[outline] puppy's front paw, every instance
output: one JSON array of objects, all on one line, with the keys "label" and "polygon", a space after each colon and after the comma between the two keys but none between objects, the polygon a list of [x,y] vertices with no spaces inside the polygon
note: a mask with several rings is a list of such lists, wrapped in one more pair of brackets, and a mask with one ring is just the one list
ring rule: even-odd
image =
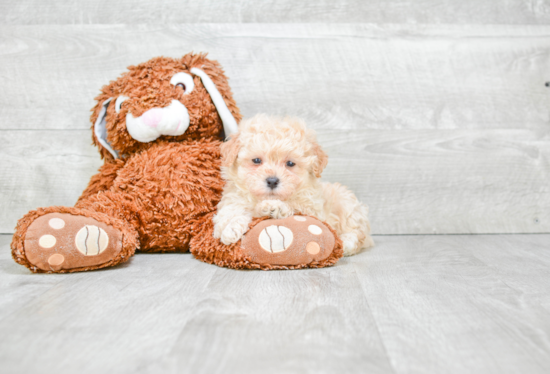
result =
[{"label": "puppy's front paw", "polygon": [[248,230],[248,226],[251,220],[247,217],[237,217],[233,219],[230,222],[221,233],[221,240],[223,244],[228,245],[233,244],[240,240],[244,234]]},{"label": "puppy's front paw", "polygon": [[256,209],[256,213],[261,216],[268,216],[275,219],[281,219],[289,217],[294,213],[288,204],[282,201],[278,200],[265,200],[257,204]]}]

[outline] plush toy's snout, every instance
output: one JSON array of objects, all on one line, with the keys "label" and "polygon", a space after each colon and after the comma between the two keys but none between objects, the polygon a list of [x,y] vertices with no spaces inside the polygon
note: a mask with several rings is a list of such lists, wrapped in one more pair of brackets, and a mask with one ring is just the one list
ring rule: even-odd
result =
[{"label": "plush toy's snout", "polygon": [[162,135],[177,136],[184,134],[189,126],[190,120],[188,110],[183,104],[176,100],[172,100],[171,104],[167,107],[161,108],[152,108],[136,118],[129,112],[126,117],[126,127],[131,136],[136,140],[142,142],[148,142],[153,141]]}]

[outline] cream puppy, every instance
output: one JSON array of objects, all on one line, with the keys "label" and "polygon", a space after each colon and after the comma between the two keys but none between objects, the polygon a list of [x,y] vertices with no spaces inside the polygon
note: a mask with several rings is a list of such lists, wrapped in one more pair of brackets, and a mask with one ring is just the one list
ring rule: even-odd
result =
[{"label": "cream puppy", "polygon": [[299,212],[313,216],[328,223],[336,230],[344,245],[344,256],[352,255],[374,244],[370,235],[370,226],[367,216],[368,208],[360,202],[350,190],[338,183],[321,182],[320,176],[328,161],[328,157],[318,144],[313,130],[307,130],[303,120],[288,118],[282,119],[263,115],[258,115],[239,124],[239,132],[222,145],[222,174],[226,182],[222,198],[218,206],[218,211],[214,218],[215,227],[214,236],[227,245],[237,242],[245,233],[253,217],[268,216],[278,219],[287,217]]}]

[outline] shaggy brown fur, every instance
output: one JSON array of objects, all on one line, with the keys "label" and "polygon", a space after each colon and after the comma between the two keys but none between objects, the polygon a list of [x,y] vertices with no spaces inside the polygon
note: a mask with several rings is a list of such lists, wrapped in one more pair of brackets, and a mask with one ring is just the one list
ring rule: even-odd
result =
[{"label": "shaggy brown fur", "polygon": [[[205,54],[189,54],[180,59],[160,57],[130,68],[121,77],[102,88],[91,118],[94,125],[105,100],[113,98],[107,109],[106,117],[107,139],[120,158],[116,159],[100,143],[94,133],[93,140],[105,163],[93,177],[74,208],[62,207],[41,208],[30,212],[19,220],[12,243],[12,255],[15,261],[36,272],[69,272],[91,270],[114,265],[128,260],[136,250],[147,252],[160,252],[191,251],[198,259],[221,266],[258,269],[283,268],[251,263],[241,255],[236,246],[224,246],[212,237],[213,224],[212,219],[223,190],[223,183],[220,173],[220,146],[224,136],[222,121],[200,78],[194,75],[195,90],[188,94],[170,84],[171,77],[178,72],[190,73],[191,68],[196,67],[207,73],[215,84],[236,121],[240,121],[241,117],[222,69],[217,62],[206,59]],[[49,213],[67,213],[77,216],[89,217],[118,229],[122,234],[122,250],[116,257],[105,263],[92,266],[64,269],[39,269],[29,261],[25,254],[25,234],[35,219]],[[136,118],[150,109],[167,107],[173,99],[178,100],[188,109],[190,120],[189,129],[181,136],[162,136],[154,141],[143,143],[132,138],[126,128],[125,118],[129,112]],[[333,265],[341,255],[341,242],[331,256],[323,262],[301,266],[317,267]],[[127,96],[118,114],[115,110],[114,99],[122,95]],[[47,236],[56,232],[44,232]]]}]

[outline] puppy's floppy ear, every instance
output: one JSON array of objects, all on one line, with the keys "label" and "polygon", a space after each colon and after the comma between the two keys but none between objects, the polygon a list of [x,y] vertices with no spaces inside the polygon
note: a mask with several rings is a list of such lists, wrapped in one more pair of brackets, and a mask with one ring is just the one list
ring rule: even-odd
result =
[{"label": "puppy's floppy ear", "polygon": [[316,157],[316,160],[314,161],[313,168],[314,175],[318,178],[320,178],[322,172],[327,165],[328,163],[328,156],[316,141],[315,140],[312,144],[312,151]]},{"label": "puppy's floppy ear", "polygon": [[238,132],[237,134],[232,134],[228,141],[222,143],[220,150],[221,150],[222,160],[222,166],[229,167],[236,161],[241,146]]}]

